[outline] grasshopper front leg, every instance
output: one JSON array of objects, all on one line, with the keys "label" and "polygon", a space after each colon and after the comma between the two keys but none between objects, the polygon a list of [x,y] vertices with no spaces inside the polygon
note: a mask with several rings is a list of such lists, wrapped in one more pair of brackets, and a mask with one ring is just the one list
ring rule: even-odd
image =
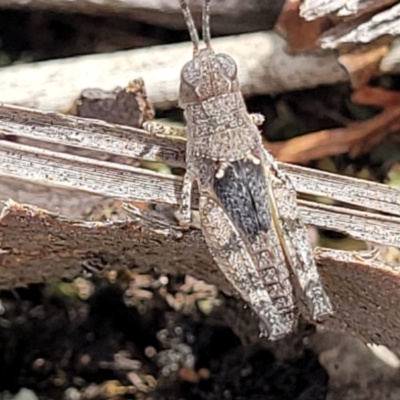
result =
[{"label": "grasshopper front leg", "polygon": [[179,209],[175,212],[175,216],[179,223],[182,228],[189,228],[192,219],[191,215],[192,191],[193,183],[196,178],[196,171],[193,170],[192,165],[190,162],[187,166],[187,169],[183,179],[183,182],[181,196]]},{"label": "grasshopper front leg", "polygon": [[178,137],[186,137],[186,129],[184,128],[177,127],[165,125],[157,122],[151,121],[147,121],[143,123],[142,128],[151,134],[154,135],[175,136]]}]

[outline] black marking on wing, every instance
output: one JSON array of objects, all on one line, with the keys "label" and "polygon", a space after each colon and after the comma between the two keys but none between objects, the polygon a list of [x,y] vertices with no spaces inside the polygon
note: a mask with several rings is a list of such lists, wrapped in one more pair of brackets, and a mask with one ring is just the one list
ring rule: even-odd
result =
[{"label": "black marking on wing", "polygon": [[220,179],[214,179],[214,190],[218,198],[235,225],[251,238],[261,231],[268,231],[271,224],[271,217],[268,202],[268,190],[262,166],[253,163],[249,161],[238,161],[232,163],[226,170],[224,176]]}]

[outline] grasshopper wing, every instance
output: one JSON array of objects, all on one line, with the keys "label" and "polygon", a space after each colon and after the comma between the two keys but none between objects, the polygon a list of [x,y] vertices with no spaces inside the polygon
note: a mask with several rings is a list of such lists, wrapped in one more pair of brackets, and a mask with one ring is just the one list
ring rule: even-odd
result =
[{"label": "grasshopper wing", "polygon": [[262,333],[271,339],[277,339],[293,331],[297,323],[297,311],[294,299],[294,292],[286,265],[285,255],[281,248],[278,236],[272,221],[265,197],[267,193],[267,187],[261,174],[262,168],[250,162],[244,161],[239,161],[231,164],[226,170],[222,178],[214,180],[213,189],[208,191],[208,195],[200,196],[200,210],[201,224],[207,244],[216,262],[227,278],[238,291],[244,300],[250,305],[260,318]]}]

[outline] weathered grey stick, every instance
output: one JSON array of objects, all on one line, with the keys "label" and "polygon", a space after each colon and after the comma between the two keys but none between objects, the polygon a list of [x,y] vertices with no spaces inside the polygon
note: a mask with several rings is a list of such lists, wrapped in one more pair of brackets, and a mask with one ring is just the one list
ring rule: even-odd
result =
[{"label": "weathered grey stick", "polygon": [[[0,134],[17,136],[29,139],[75,147],[80,150],[84,149],[152,161],[160,161],[172,166],[185,167],[185,139],[168,136],[154,136],[143,130],[92,120],[7,105],[0,105]],[[381,184],[352,178],[288,164],[280,164],[281,168],[288,174],[297,192],[322,197],[365,208],[374,211],[378,211],[395,216],[400,216],[400,191]],[[18,152],[19,146],[2,142],[2,157],[11,157],[14,150]],[[42,153],[64,160],[71,160],[71,156],[55,153]],[[30,148],[30,152],[26,150],[22,153],[34,157],[35,149]],[[31,178],[23,178],[26,171],[21,169],[21,179],[26,180]],[[104,187],[100,194],[107,196]],[[115,166],[120,169],[129,170],[129,168]],[[50,186],[54,186],[55,181],[49,181]],[[20,156],[15,155],[13,160],[18,160]],[[145,170],[141,170],[140,174],[146,174]],[[170,204],[176,204],[174,199]],[[151,197],[146,200],[151,202]],[[83,190],[93,192],[92,190]]]},{"label": "weathered grey stick", "polygon": [[[83,191],[108,197],[129,201],[162,203],[177,206],[179,202],[182,186],[181,178],[171,175],[166,175],[130,166],[100,161],[17,144],[10,142],[0,141],[0,177],[66,189]],[[300,211],[305,223],[326,229],[331,229],[345,233],[357,239],[392,246],[400,246],[400,215],[391,217],[339,207],[318,204],[311,202],[301,201]],[[353,180],[353,186],[344,189],[350,197],[353,187],[357,189],[358,180]],[[368,208],[368,199],[363,199],[363,205]],[[325,182],[325,186],[329,186],[329,182]],[[397,190],[392,189],[395,195]]]},{"label": "weathered grey stick", "polygon": [[177,11],[177,7],[171,2],[167,0],[79,0],[75,1],[55,0],[0,0],[0,7],[7,8],[17,8],[51,10],[65,12],[84,12],[96,14],[97,13],[127,13],[142,9],[147,10],[159,11],[160,8],[166,13]]},{"label": "weathered grey stick", "polygon": [[[157,46],[149,48],[105,54],[100,54],[7,67],[0,70],[0,102],[32,107],[44,110],[64,111],[70,108],[73,102],[85,88],[100,88],[104,90],[111,90],[118,86],[124,86],[134,78],[140,77],[144,79],[149,99],[156,108],[168,108],[176,104],[181,66],[191,52],[191,46],[188,42],[165,46]],[[268,94],[348,81],[348,75],[338,62],[335,53],[330,52],[292,56],[285,52],[285,41],[274,32],[266,32],[215,39],[214,44],[215,50],[230,54],[238,63],[239,78],[243,94]]]},{"label": "weathered grey stick", "polygon": [[374,0],[303,0],[300,9],[301,16],[307,20],[312,20],[334,13],[340,17],[346,17],[355,15],[363,12],[381,8],[392,4],[396,2],[396,0],[381,0],[378,2]]},{"label": "weathered grey stick", "polygon": [[[73,13],[77,12],[92,15],[114,15],[132,18],[134,20],[144,21],[151,24],[183,29],[184,25],[178,3],[170,0],[0,0],[0,8],[10,9],[14,8],[18,9],[45,10],[68,13]],[[271,29],[285,0],[276,0],[272,2],[265,2],[258,0],[249,0],[244,3],[240,0],[219,0],[213,7],[213,31],[221,33],[250,32],[250,31]],[[200,2],[195,0],[193,3],[197,21],[201,19]]]},{"label": "weathered grey stick", "polygon": [[325,32],[320,39],[321,48],[326,49],[334,49],[346,44],[367,44],[383,36],[390,36],[394,37],[400,35],[400,26],[399,22],[400,8],[400,4],[397,4],[392,7],[377,14],[365,22],[358,22],[356,21],[342,24],[337,26],[330,30]]}]

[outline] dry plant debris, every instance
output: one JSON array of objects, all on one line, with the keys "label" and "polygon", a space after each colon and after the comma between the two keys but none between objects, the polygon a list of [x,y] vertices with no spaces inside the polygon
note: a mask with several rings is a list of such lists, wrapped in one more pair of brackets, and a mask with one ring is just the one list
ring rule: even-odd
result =
[{"label": "dry plant debris", "polygon": [[[343,339],[329,347],[331,333],[316,333],[315,342],[308,343],[314,357],[299,356],[300,367],[276,355],[291,346],[282,344],[275,352],[268,352],[268,344],[258,342],[256,323],[239,300],[222,294],[235,295],[207,254],[201,235],[196,228],[183,233],[172,217],[172,207],[176,206],[181,186],[179,178],[138,168],[144,162],[164,163],[176,168],[184,167],[184,139],[157,135],[151,137],[137,127],[155,115],[140,79],[135,81],[126,89],[93,89],[83,92],[72,113],[109,122],[90,120],[6,105],[0,107],[0,152],[3,200],[11,194],[18,202],[7,202],[0,217],[0,288],[14,288],[61,278],[74,279],[73,283],[59,285],[66,292],[75,291],[80,301],[91,302],[98,294],[96,276],[107,276],[105,288],[118,287],[118,307],[111,308],[111,313],[126,306],[140,315],[134,328],[150,341],[138,349],[104,324],[107,338],[114,338],[113,346],[78,353],[76,364],[86,373],[90,371],[108,375],[102,382],[89,384],[83,378],[69,375],[50,358],[39,358],[31,363],[38,375],[56,371],[51,379],[54,385],[73,384],[64,394],[71,399],[145,397],[157,386],[175,394],[177,381],[183,394],[194,393],[182,389],[186,384],[204,394],[211,382],[222,389],[212,395],[220,399],[227,382],[232,396],[250,392],[278,374],[285,384],[270,388],[278,397],[298,392],[285,381],[286,377],[302,376],[304,388],[301,396],[326,398],[327,376],[314,355],[329,373],[329,400],[338,399],[346,395],[362,400],[368,391],[371,397],[398,394],[398,368],[377,363],[373,355],[359,341],[349,342]],[[280,160],[304,164],[329,156],[347,155],[354,159],[370,152],[385,139],[398,140],[399,121],[399,92],[369,86],[371,78],[381,73],[382,61],[397,30],[398,6],[394,1],[318,1],[302,1],[301,15],[314,20],[306,23],[299,15],[299,3],[287,2],[277,26],[296,55],[286,53],[285,42],[272,32],[223,41],[220,45],[236,46],[244,64],[246,94],[278,92],[312,86],[316,84],[350,81],[354,89],[351,99],[354,103],[381,108],[381,112],[361,121],[343,117],[344,126],[324,129],[285,141],[265,144]],[[315,254],[325,287],[332,296],[337,313],[322,329],[355,333],[365,341],[380,342],[399,352],[400,317],[397,311],[399,292],[398,244],[400,240],[400,196],[398,190],[377,184],[282,164],[292,179],[300,196],[307,197],[299,203],[306,222],[318,228],[332,230],[355,238],[367,247],[378,246],[378,250],[352,251],[316,249]],[[232,344],[231,352],[210,365],[198,365],[203,349],[196,340],[211,333],[223,332],[223,338],[248,344],[247,350]],[[274,42],[271,66],[286,65],[287,80],[280,78],[281,69],[259,69],[263,58],[250,58],[239,49],[249,47],[250,39],[264,49]],[[175,81],[153,81],[158,87],[156,108],[166,108],[174,104]],[[24,82],[25,66],[14,66],[7,72],[20,74],[21,80],[8,79],[25,88],[32,102],[35,82]],[[325,67],[324,78],[307,80],[311,70],[298,67],[321,61]],[[45,195],[36,187],[39,208],[20,203],[33,202],[28,181],[47,186]],[[58,321],[65,328],[71,321],[82,330],[85,308],[71,312],[79,319]],[[157,331],[140,330],[147,317],[158,321]],[[34,321],[47,313],[34,306],[30,314]],[[167,65],[178,53],[172,48],[164,53]],[[60,67],[56,62],[42,67],[50,75]],[[16,320],[20,317],[7,300],[4,305]],[[56,187],[81,190],[68,196]],[[255,85],[267,81],[276,85],[254,89]],[[37,102],[52,107],[51,96]],[[385,381],[385,389],[377,391],[379,379]],[[362,373],[354,375],[355,366],[363,365]],[[9,323],[3,317],[0,305],[0,325]],[[336,369],[338,359],[347,375]],[[90,213],[81,211],[82,203],[91,209]],[[58,96],[62,97],[62,87],[55,84]],[[307,352],[303,343],[295,347],[302,352]],[[63,360],[72,360],[69,353],[62,353]],[[294,65],[297,72],[292,76],[287,72]],[[99,201],[99,195],[117,199]],[[326,52],[327,48],[338,49],[338,53]],[[321,349],[314,343],[323,343],[327,346]],[[244,378],[229,381],[229,376]],[[160,322],[159,315],[168,320]],[[177,50],[184,53],[184,45]]]}]

